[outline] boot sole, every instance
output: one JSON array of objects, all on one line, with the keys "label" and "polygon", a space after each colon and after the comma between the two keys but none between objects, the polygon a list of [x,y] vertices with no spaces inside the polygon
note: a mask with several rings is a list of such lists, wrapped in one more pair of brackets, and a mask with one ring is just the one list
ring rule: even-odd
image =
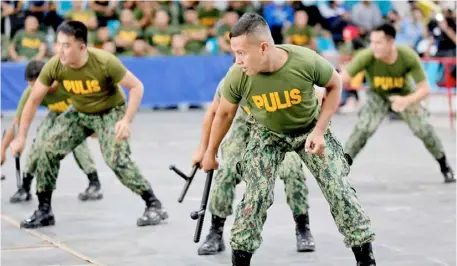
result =
[{"label": "boot sole", "polygon": [[78,197],[78,199],[82,201],[86,201],[90,200],[92,201],[101,200],[103,198],[103,194],[100,194],[95,197],[88,196],[83,194],[79,194]]},{"label": "boot sole", "polygon": [[199,248],[198,253],[198,255],[202,256],[215,255],[216,255],[224,251],[225,251],[225,245],[223,244],[222,243],[217,251],[213,251],[201,250]]},{"label": "boot sole", "polygon": [[152,226],[160,224],[161,222],[165,220],[169,217],[167,212],[163,212],[165,213],[161,213],[159,217],[161,218],[157,220],[137,220],[137,226],[141,227],[146,226]]},{"label": "boot sole", "polygon": [[302,253],[309,252],[313,252],[315,251],[315,247],[307,247],[305,248],[297,249],[297,252]]},{"label": "boot sole", "polygon": [[443,182],[446,183],[455,183],[456,181],[456,179],[447,179]]},{"label": "boot sole", "polygon": [[53,220],[47,220],[47,221],[40,224],[26,224],[22,222],[21,221],[20,228],[30,229],[41,228],[41,227],[54,226],[55,224],[55,219],[51,219]]},{"label": "boot sole", "polygon": [[10,198],[10,203],[14,204],[18,203],[27,202],[32,200],[32,197],[30,196],[25,199],[14,199]]}]

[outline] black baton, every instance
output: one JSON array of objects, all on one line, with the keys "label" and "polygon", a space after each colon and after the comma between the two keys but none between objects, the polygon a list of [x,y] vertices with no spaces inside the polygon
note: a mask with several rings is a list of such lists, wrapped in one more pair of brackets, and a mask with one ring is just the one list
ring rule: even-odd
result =
[{"label": "black baton", "polygon": [[[2,137],[2,142],[6,133],[6,130],[3,130]],[[5,180],[6,178],[6,176],[2,174],[1,175],[1,180]]]},{"label": "black baton", "polygon": [[[21,189],[22,187],[22,182],[20,166],[20,155],[19,153],[15,155],[15,160],[16,176],[16,180],[18,189]],[[15,123],[14,128],[14,135],[16,136],[17,129],[17,125]]]},{"label": "black baton", "polygon": [[178,199],[178,202],[181,204],[190,186],[199,167],[198,163],[196,166],[195,164],[190,175],[188,176],[186,175],[181,171],[173,165],[170,165],[169,169],[172,170],[184,179],[186,182],[182,191]]},{"label": "black baton", "polygon": [[190,215],[193,220],[197,220],[198,219],[195,231],[194,238],[194,242],[197,243],[200,241],[201,234],[204,221],[205,213],[211,187],[212,178],[213,176],[214,170],[210,170],[207,174],[206,180],[201,203],[200,210],[192,212]]}]

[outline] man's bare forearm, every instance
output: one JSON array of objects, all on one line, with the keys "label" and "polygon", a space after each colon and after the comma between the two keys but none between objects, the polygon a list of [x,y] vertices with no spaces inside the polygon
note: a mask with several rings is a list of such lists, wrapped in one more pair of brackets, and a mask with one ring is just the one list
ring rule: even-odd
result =
[{"label": "man's bare forearm", "polygon": [[232,116],[228,113],[217,112],[211,127],[209,143],[207,150],[207,152],[209,152],[212,154],[216,154],[219,147],[223,139],[227,133],[231,126],[233,120],[233,116]]},{"label": "man's bare forearm", "polygon": [[422,85],[424,86],[419,86],[414,92],[410,93],[407,97],[409,98],[409,102],[414,103],[418,103],[424,99],[429,95],[430,91],[430,89],[428,85]]},{"label": "man's bare forearm", "polygon": [[142,96],[143,98],[143,90],[144,92],[143,86],[139,86],[137,87],[131,88],[129,92],[129,99],[127,109],[123,119],[129,121],[127,122],[132,122],[141,102]]},{"label": "man's bare forearm", "polygon": [[19,137],[26,138],[26,137],[28,133],[29,127],[36,113],[36,111],[38,107],[42,100],[43,99],[35,99],[31,96],[26,102],[24,106],[19,125],[19,132],[17,133]]},{"label": "man's bare forearm", "polygon": [[10,125],[5,134],[2,141],[2,144],[1,148],[2,152],[6,152],[6,151],[13,140],[15,136],[14,135],[14,128],[15,124],[19,124],[17,123],[17,119],[15,119]]},{"label": "man's bare forearm", "polygon": [[208,147],[211,132],[211,128],[215,117],[215,112],[214,112],[211,107],[205,114],[203,121],[202,128],[200,143],[200,149],[205,151]]},{"label": "man's bare forearm", "polygon": [[340,82],[339,84],[330,86],[326,88],[327,92],[325,99],[322,105],[320,114],[317,122],[315,128],[318,132],[323,134],[327,129],[327,128],[332,116],[337,112],[339,104],[341,100],[342,86]]}]

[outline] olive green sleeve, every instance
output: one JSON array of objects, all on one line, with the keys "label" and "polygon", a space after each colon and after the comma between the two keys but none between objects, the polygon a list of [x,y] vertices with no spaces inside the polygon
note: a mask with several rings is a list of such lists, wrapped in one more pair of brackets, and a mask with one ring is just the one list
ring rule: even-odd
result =
[{"label": "olive green sleeve", "polygon": [[332,65],[325,59],[321,56],[319,54],[315,53],[315,61],[314,76],[314,80],[315,84],[321,87],[325,87],[331,78],[333,74],[334,69]]},{"label": "olive green sleeve", "polygon": [[59,62],[59,60],[57,56],[55,56],[47,62],[41,71],[39,76],[38,78],[40,82],[44,85],[48,87],[50,87],[52,83],[56,80],[57,72],[57,65]]},{"label": "olive green sleeve", "polygon": [[350,63],[345,66],[345,68],[348,73],[351,77],[353,77],[358,73],[365,69],[369,63],[373,60],[373,53],[370,49],[366,49],[362,51],[361,51],[354,57]]},{"label": "olive green sleeve", "polygon": [[228,101],[233,104],[239,104],[239,103],[242,99],[242,95],[243,95],[241,83],[242,75],[242,70],[238,67],[233,65],[227,74],[224,79],[224,81],[220,89],[219,90],[221,91],[221,95]]},{"label": "olive green sleeve", "polygon": [[416,84],[420,83],[426,79],[426,75],[418,54],[414,52],[414,50],[408,48],[407,52],[406,52],[410,67],[408,68],[410,69],[408,73],[409,73],[414,80]]},{"label": "olive green sleeve", "polygon": [[108,76],[112,78],[113,82],[115,84],[120,82],[125,76],[127,72],[127,70],[120,60],[116,57],[114,55],[110,55],[107,62],[107,70]]},{"label": "olive green sleeve", "polygon": [[16,118],[19,120],[21,117],[23,109],[29,97],[31,92],[31,88],[29,86],[22,94],[17,107],[16,114]]}]

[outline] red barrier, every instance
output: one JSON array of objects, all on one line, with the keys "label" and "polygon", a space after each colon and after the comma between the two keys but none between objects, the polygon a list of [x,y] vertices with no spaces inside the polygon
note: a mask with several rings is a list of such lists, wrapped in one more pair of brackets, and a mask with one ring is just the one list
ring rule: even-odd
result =
[{"label": "red barrier", "polygon": [[[444,79],[440,82],[436,84],[439,87],[443,87],[447,89],[446,93],[448,97],[449,115],[450,123],[452,129],[454,129],[454,121],[456,117],[455,111],[453,105],[453,100],[452,98],[456,96],[456,92],[453,91],[456,86],[456,81],[453,77],[451,73],[451,66],[456,64],[456,58],[446,58],[431,57],[427,58],[421,58],[421,62],[436,62],[444,65]],[[344,56],[336,54],[325,54],[324,57],[338,67],[343,65],[348,62],[354,57],[350,56]],[[362,88],[345,88],[351,90],[365,90],[369,89],[365,86],[360,87]],[[442,92],[432,92],[432,94],[442,94]]]}]

